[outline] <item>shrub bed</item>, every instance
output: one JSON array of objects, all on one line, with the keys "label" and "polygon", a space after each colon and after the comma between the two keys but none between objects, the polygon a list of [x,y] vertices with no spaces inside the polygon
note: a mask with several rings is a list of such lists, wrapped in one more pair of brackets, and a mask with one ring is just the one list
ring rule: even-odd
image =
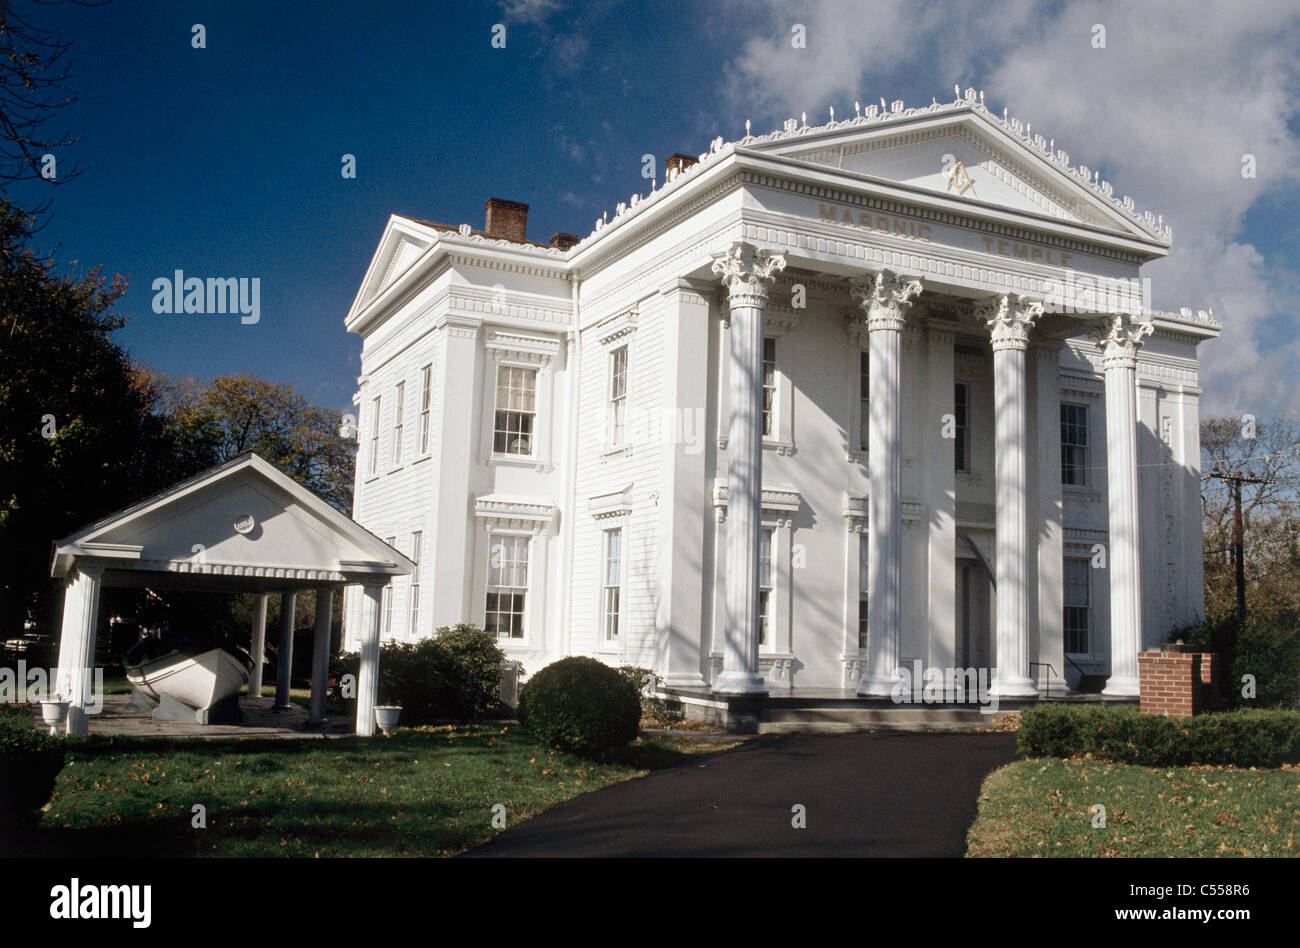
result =
[{"label": "shrub bed", "polygon": [[1282,764],[1300,762],[1300,712],[1285,710],[1243,710],[1202,714],[1184,720],[1142,713],[1133,708],[1084,707],[1065,705],[1038,705],[1022,710],[1018,739],[1019,748],[1030,757],[1090,757],[1100,760],[1149,766],[1228,765],[1243,767],[1276,767]]},{"label": "shrub bed", "polygon": [[[467,722],[478,720],[496,707],[500,664],[504,656],[492,635],[471,625],[440,628],[434,637],[414,643],[390,643],[380,646],[378,704],[385,705],[397,704],[402,707],[401,725],[420,725],[446,721]],[[334,677],[350,674],[359,678],[359,654],[346,652],[335,664]],[[355,696],[345,697],[345,709],[355,714]]]},{"label": "shrub bed", "polygon": [[546,666],[526,684],[519,699],[518,718],[539,740],[553,747],[592,757],[605,756],[638,736],[641,706],[636,684],[614,669],[595,659],[587,657],[570,657]]},{"label": "shrub bed", "polygon": [[33,820],[52,794],[56,778],[65,763],[65,750],[61,740],[35,729],[27,719],[13,715],[0,716],[0,830],[8,826]]}]

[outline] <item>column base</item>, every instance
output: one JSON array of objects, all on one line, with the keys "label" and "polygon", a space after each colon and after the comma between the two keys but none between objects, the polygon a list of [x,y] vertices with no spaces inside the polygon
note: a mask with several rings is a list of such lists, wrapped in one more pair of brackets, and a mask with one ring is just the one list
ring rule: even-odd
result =
[{"label": "column base", "polygon": [[860,697],[873,697],[886,698],[892,696],[894,688],[900,679],[896,676],[885,677],[881,676],[865,675],[859,683],[856,693]]},{"label": "column base", "polygon": [[988,695],[999,697],[1018,697],[1033,698],[1038,696],[1038,690],[1034,681],[1026,676],[996,676],[989,689]]},{"label": "column base", "polygon": [[69,707],[64,729],[65,735],[88,735],[89,731],[88,722],[88,717],[83,707],[73,705]]},{"label": "column base", "polygon": [[716,693],[722,694],[755,695],[767,695],[767,689],[763,678],[756,673],[746,672],[723,671],[715,682],[712,689]]},{"label": "column base", "polygon": [[1124,676],[1111,676],[1100,694],[1104,696],[1113,697],[1140,697],[1140,685],[1138,677]]},{"label": "column base", "polygon": [[709,685],[701,673],[690,674],[664,675],[663,687],[673,689],[707,689]]}]

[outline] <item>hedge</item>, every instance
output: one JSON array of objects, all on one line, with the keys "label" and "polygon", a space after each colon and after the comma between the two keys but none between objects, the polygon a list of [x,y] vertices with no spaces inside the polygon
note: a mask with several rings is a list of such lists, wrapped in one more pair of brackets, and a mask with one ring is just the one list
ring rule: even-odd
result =
[{"label": "hedge", "polygon": [[12,825],[34,820],[53,792],[55,781],[65,762],[65,749],[61,740],[34,728],[26,717],[0,716],[0,830]]},{"label": "hedge", "polygon": [[1141,713],[1134,707],[1121,708],[1042,704],[1023,709],[1018,736],[1019,749],[1031,757],[1091,757],[1099,760],[1148,766],[1224,765],[1271,768],[1300,761],[1300,712],[1287,710],[1240,710],[1203,714],[1183,719]]}]

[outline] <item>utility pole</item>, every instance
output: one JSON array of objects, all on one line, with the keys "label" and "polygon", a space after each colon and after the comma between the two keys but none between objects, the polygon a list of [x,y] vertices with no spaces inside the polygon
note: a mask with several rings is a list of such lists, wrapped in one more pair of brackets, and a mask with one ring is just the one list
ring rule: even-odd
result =
[{"label": "utility pole", "polygon": [[1236,594],[1236,609],[1238,629],[1244,621],[1246,611],[1245,598],[1244,549],[1244,529],[1242,509],[1242,484],[1263,484],[1270,483],[1270,479],[1243,475],[1239,469],[1229,474],[1216,469],[1202,478],[1205,479],[1215,478],[1222,480],[1229,484],[1233,502],[1233,531],[1232,550],[1235,568]]}]

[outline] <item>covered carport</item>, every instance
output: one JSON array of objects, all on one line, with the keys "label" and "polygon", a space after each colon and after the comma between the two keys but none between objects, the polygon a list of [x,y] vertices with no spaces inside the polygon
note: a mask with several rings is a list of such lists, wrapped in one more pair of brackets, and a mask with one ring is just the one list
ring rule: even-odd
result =
[{"label": "covered carport", "polygon": [[66,733],[88,734],[87,704],[91,704],[96,632],[101,590],[111,585],[258,595],[251,637],[253,664],[249,694],[260,694],[267,602],[273,593],[281,596],[280,651],[275,706],[288,707],[294,612],[297,594],[316,593],[309,723],[322,723],[325,719],[333,590],[355,584],[364,588],[355,734],[369,737],[375,733],[374,707],[377,700],[381,596],[392,577],[411,574],[413,562],[257,455],[249,452],[84,528],[55,544],[51,573],[64,582],[64,603],[58,659],[58,689],[69,704]]}]

